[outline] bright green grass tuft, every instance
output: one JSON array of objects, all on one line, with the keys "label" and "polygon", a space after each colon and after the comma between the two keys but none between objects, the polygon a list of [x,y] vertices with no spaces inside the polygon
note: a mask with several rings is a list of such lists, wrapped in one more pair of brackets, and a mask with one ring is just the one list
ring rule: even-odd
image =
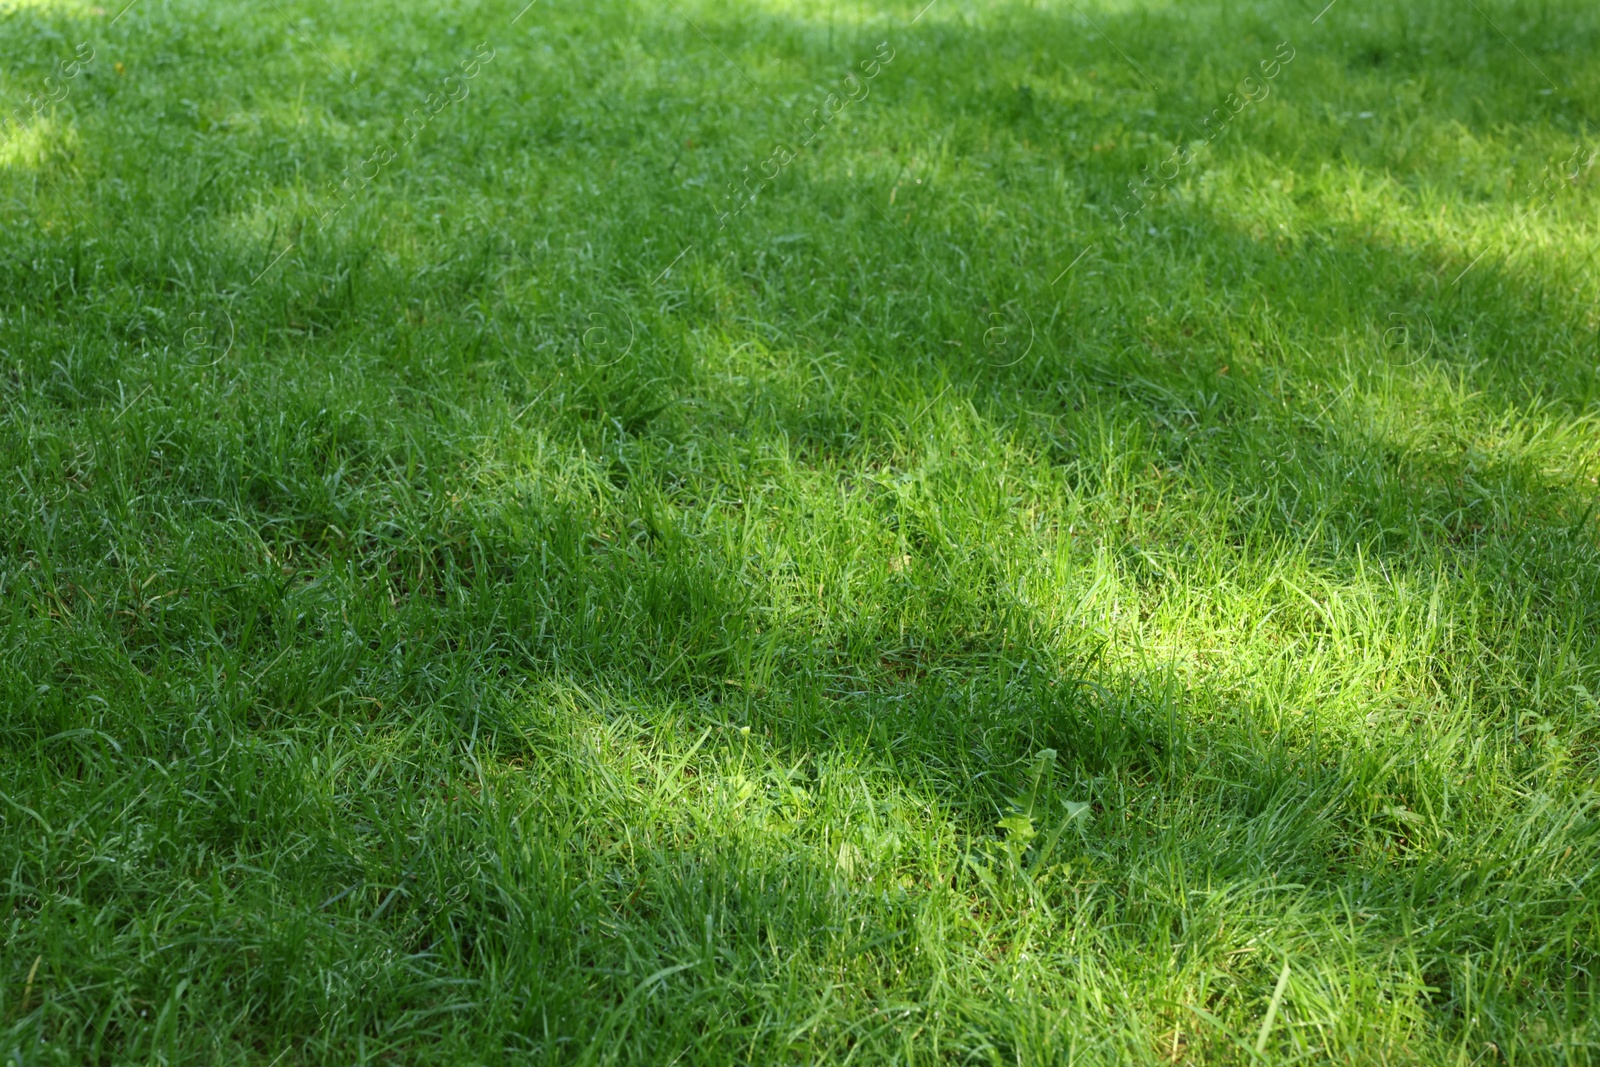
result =
[{"label": "bright green grass tuft", "polygon": [[[4,873],[0,1051],[7,1063],[1126,1063],[1591,1064],[1600,1058],[1600,530],[1599,9],[1587,0],[1237,3],[936,0],[935,5],[724,1],[338,4],[27,1],[0,12],[5,122],[0,161],[0,868]],[[747,181],[884,41],[894,56],[725,228],[729,183]],[[1284,41],[1294,56],[1210,145],[1202,124]],[[1183,141],[1194,156],[1137,214],[1128,186]]]}]

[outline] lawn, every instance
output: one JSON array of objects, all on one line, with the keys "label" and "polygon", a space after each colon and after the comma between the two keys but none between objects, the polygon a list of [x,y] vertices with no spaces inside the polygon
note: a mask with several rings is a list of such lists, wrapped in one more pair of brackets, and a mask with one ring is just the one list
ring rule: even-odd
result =
[{"label": "lawn", "polygon": [[916,0],[487,0],[468,2],[14,0],[0,11],[0,872],[0,1058],[9,1063],[472,1064],[1593,1064],[1600,1053],[1600,8],[1590,0]]}]

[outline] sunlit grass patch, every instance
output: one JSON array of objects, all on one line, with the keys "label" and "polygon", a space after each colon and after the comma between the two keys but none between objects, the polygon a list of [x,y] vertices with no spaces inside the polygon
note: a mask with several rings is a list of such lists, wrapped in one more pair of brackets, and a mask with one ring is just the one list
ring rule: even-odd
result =
[{"label": "sunlit grass patch", "polygon": [[0,143],[0,167],[13,168],[36,168],[44,164],[52,154],[69,150],[76,141],[72,127],[63,125],[48,117],[39,117],[23,128],[6,128],[4,141]]}]

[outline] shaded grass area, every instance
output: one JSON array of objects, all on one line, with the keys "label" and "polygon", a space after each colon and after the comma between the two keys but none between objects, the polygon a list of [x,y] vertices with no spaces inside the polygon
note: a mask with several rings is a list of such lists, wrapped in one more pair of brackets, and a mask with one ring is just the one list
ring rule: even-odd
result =
[{"label": "shaded grass area", "polygon": [[[669,5],[312,7],[22,5],[3,14],[8,99],[32,93],[86,39],[96,56],[0,149],[2,519],[0,785],[7,942],[0,977],[5,1053],[24,1062],[1161,1062],[1590,1063],[1595,1053],[1597,667],[1600,324],[1595,308],[1595,11],[1582,4],[1378,7],[1345,0],[1312,23],[1321,5],[939,5],[935,7]],[[724,229],[725,194],[884,41],[894,61]],[[1193,128],[1285,40],[1295,57],[1214,144]],[[1184,136],[1197,158],[1123,229],[1128,186]],[[408,145],[403,123],[483,41],[494,53]]]}]

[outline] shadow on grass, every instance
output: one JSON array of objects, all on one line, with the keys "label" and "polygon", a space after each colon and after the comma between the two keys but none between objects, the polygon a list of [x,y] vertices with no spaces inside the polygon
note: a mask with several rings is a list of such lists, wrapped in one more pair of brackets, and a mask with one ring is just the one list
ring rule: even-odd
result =
[{"label": "shadow on grass", "polygon": [[[1329,1020],[1383,1003],[1428,1040],[1538,1045],[1528,1015],[1570,1036],[1586,1011],[1597,927],[1582,892],[1597,855],[1576,770],[1592,761],[1593,715],[1573,691],[1594,684],[1600,586],[1584,438],[1594,397],[1592,308],[1553,271],[1480,262],[1454,287],[1462,250],[1341,225],[1312,253],[1242,222],[1244,202],[1151,209],[1156,238],[1135,244],[1094,220],[1050,231],[1100,248],[1062,286],[1016,259],[971,203],[884,225],[897,159],[857,179],[824,158],[668,287],[645,288],[635,270],[704,218],[694,195],[646,180],[587,236],[621,267],[569,270],[633,310],[636,355],[609,367],[578,350],[589,322],[558,292],[526,293],[526,265],[469,214],[421,271],[362,218],[238,301],[244,342],[221,371],[182,348],[197,293],[260,268],[228,242],[162,243],[124,263],[84,235],[37,230],[8,257],[0,282],[35,318],[5,323],[9,410],[52,420],[7,448],[29,480],[6,504],[10,648],[4,672],[8,794],[34,798],[48,858],[11,881],[14,915],[104,914],[109,925],[53,923],[59,960],[110,960],[51,988],[118,1015],[114,1044],[135,1055],[182,969],[210,978],[209,1003],[248,1010],[217,1035],[327,1033],[328,1047],[515,1039],[557,1055],[612,1040],[638,1057],[736,1032],[782,1054],[781,1033],[821,1055],[940,1025],[964,1053],[1052,1054],[1051,1017],[1127,1015],[1104,1051],[1205,1046],[1175,1003],[1203,1008],[1249,1039],[1285,952],[1304,958],[1288,1010]],[[1003,31],[929,29],[944,62],[922,66],[898,99],[928,129],[1002,124],[1025,143],[1069,125],[1066,91],[1021,89],[1003,60],[1058,46],[1116,87],[1049,164],[1079,169],[1083,204],[1103,205],[1144,158],[1121,142],[1151,101],[1174,128],[1217,94],[1151,95],[1073,20],[1019,15]],[[1383,702],[1297,685],[1329,646],[1370,652],[1327,605],[1360,603],[1367,566],[1395,586],[1382,611],[1448,620]],[[1232,669],[1185,633],[1129,624],[1235,578],[1263,589],[1251,621],[1282,646]],[[1092,805],[1052,866],[996,822],[1016,807],[1045,748],[1058,798]],[[1356,42],[1328,60],[1351,95],[1400,91],[1422,53]],[[1463,101],[1458,118],[1484,139],[1544,138],[1561,115],[1516,127],[1530,74],[1508,60],[1508,97]],[[589,128],[540,127],[561,162],[638,137],[662,164],[679,147],[588,107]],[[1163,43],[1180,71],[1213,62],[1189,23],[1146,13],[1104,19],[1111,40]],[[1009,140],[990,181],[960,191],[1011,209],[1051,186]],[[110,131],[87,122],[50,176],[133,174]],[[1034,348],[1011,367],[976,359],[995,308],[1033,307]],[[1465,14],[1398,15],[1465,56],[1494,44]],[[1376,148],[1289,140],[1297,169],[1385,162]],[[1117,597],[1048,603],[1037,588],[1084,573],[1105,578]],[[232,929],[202,914],[201,874],[246,907]],[[767,30],[815,61],[820,24],[792,21]],[[156,952],[132,918],[154,910],[185,934]],[[115,864],[67,863],[88,823]],[[483,126],[512,137],[524,115],[491,107]],[[1334,947],[1358,960],[1347,987],[1330,978]],[[1576,4],[1541,15],[1593,35]],[[641,93],[606,106],[645,112],[664,98]],[[484,1010],[503,1032],[450,1028]],[[721,42],[750,27],[706,21]],[[122,237],[113,199],[98,222]]]}]

